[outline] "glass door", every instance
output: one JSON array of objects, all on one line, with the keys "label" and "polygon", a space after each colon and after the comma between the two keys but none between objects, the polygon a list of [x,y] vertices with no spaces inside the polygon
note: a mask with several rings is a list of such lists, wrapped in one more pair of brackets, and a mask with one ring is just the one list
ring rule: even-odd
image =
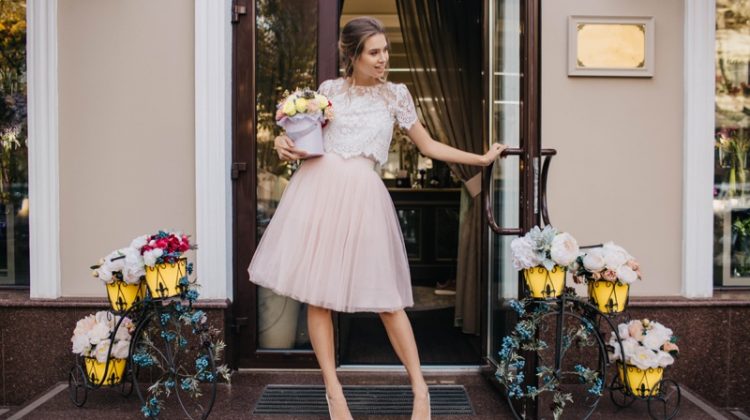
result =
[{"label": "glass door", "polygon": [[485,78],[487,99],[486,131],[489,143],[501,142],[509,146],[506,158],[498,161],[485,171],[483,190],[489,225],[487,272],[488,270],[487,319],[488,330],[486,348],[488,361],[496,364],[501,341],[515,322],[514,312],[509,310],[507,300],[520,297],[521,290],[519,273],[511,264],[510,242],[539,222],[540,218],[546,219],[544,190],[547,161],[542,165],[541,156],[555,154],[550,150],[541,150],[539,131],[539,0],[514,1],[510,0],[489,0],[487,4],[488,45],[485,52],[488,77]]}]

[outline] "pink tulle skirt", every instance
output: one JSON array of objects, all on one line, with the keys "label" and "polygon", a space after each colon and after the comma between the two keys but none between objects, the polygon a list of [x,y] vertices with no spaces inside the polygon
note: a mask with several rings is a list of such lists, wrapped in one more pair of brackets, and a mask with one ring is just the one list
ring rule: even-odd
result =
[{"label": "pink tulle skirt", "polygon": [[249,267],[250,281],[296,300],[342,312],[388,312],[412,306],[413,300],[407,255],[395,208],[386,187],[374,169],[374,161],[365,157],[344,158],[334,153],[327,153],[322,156],[305,160],[291,178],[283,193],[278,206],[258,245]]}]

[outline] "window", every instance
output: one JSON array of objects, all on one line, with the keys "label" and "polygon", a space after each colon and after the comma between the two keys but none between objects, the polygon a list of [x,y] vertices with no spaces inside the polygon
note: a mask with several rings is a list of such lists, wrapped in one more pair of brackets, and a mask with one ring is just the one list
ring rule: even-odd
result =
[{"label": "window", "polygon": [[714,191],[714,286],[750,286],[750,192],[748,159],[750,150],[750,37],[750,3],[744,1],[716,0],[716,62],[715,122]]},{"label": "window", "polygon": [[26,5],[24,1],[14,0],[0,0],[0,245],[0,286],[28,286],[29,282],[28,173],[27,135],[26,84]]}]

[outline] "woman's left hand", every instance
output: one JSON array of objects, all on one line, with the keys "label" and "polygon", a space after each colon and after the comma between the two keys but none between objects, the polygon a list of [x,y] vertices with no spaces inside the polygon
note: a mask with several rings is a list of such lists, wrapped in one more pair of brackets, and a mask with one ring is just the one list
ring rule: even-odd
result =
[{"label": "woman's left hand", "polygon": [[488,166],[495,161],[498,157],[508,146],[500,143],[493,143],[490,148],[488,152],[481,156],[481,166]]}]

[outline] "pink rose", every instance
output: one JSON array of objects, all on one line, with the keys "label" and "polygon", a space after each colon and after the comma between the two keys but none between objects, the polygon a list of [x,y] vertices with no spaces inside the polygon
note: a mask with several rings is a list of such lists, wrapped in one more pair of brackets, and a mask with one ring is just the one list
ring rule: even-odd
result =
[{"label": "pink rose", "polygon": [[679,350],[678,346],[670,341],[667,341],[662,347],[663,351],[668,352],[673,352],[671,351],[679,352]]},{"label": "pink rose", "polygon": [[643,326],[641,322],[639,321],[631,321],[628,326],[628,331],[630,336],[640,342],[643,338]]},{"label": "pink rose", "polygon": [[617,275],[616,271],[609,269],[603,271],[602,276],[605,280],[613,282],[617,280]]}]

